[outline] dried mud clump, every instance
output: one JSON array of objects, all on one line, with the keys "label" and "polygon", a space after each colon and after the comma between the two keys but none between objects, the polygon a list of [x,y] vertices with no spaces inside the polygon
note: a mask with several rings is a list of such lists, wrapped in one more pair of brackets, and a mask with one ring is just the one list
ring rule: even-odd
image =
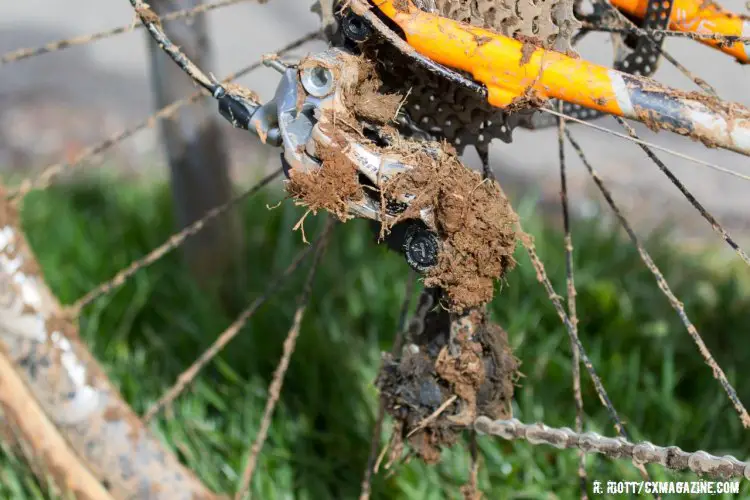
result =
[{"label": "dried mud clump", "polygon": [[395,119],[403,99],[401,95],[393,93],[386,93],[380,92],[383,84],[373,63],[368,59],[362,57],[358,59],[359,65],[360,79],[359,84],[345,91],[344,98],[347,106],[356,117],[377,124],[388,124]]},{"label": "dried mud clump", "polygon": [[451,324],[449,313],[439,308],[432,312],[425,322],[425,327],[420,335],[405,347],[399,360],[387,354],[378,382],[388,412],[395,420],[398,434],[394,435],[396,443],[407,441],[426,463],[436,463],[439,459],[442,446],[453,446],[461,430],[472,424],[477,416],[483,415],[493,419],[507,419],[512,417],[511,406],[515,385],[520,375],[518,370],[520,363],[514,356],[509,346],[506,332],[498,325],[484,322],[478,310],[471,313],[481,322],[472,335],[459,333],[450,338]]},{"label": "dried mud clump", "polygon": [[286,189],[289,195],[314,213],[321,209],[329,212],[337,217],[340,221],[345,221],[352,217],[348,211],[348,202],[362,199],[364,192],[358,181],[358,172],[356,167],[340,150],[332,149],[320,150],[319,154],[322,164],[321,168],[308,171],[291,170],[289,179],[286,184]]},{"label": "dried mud clump", "polygon": [[447,292],[448,306],[451,311],[458,312],[484,304],[492,299],[494,291],[494,282],[515,266],[513,255],[517,240],[516,229],[518,218],[498,183],[492,180],[482,178],[480,174],[463,166],[453,154],[438,152],[435,159],[424,153],[415,155],[416,167],[412,170],[394,177],[385,188],[386,196],[396,197],[409,192],[417,196],[402,218],[418,218],[420,210],[431,207],[434,211],[435,224],[443,244],[438,257],[438,264],[428,272],[425,278],[425,287],[441,287]]},{"label": "dried mud clump", "polygon": [[526,110],[543,108],[542,107],[550,100],[532,87],[528,87],[523,94],[513,99],[509,105],[505,109],[507,113],[518,113]]}]

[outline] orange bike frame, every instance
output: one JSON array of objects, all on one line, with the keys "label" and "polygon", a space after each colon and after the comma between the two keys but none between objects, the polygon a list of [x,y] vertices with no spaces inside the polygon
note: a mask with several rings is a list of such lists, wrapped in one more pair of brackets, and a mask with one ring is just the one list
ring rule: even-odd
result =
[{"label": "orange bike frame", "polygon": [[725,148],[750,156],[750,111],[738,105],[730,109],[701,95],[691,94],[668,88],[653,80],[624,73],[557,52],[543,49],[482,29],[422,11],[409,0],[374,0],[376,7],[402,29],[408,42],[416,51],[438,63],[457,70],[465,71],[487,87],[489,104],[508,110],[528,99],[538,102],[553,98],[611,114],[641,121],[653,128],[661,128],[702,141],[708,145]]},{"label": "orange bike frame", "polygon": [[[710,35],[745,37],[750,37],[750,19],[727,11],[710,1],[704,0],[673,0],[673,5],[669,21],[669,28],[676,31]],[[707,45],[712,46],[734,57],[741,63],[750,63],[750,45],[740,41],[722,44],[720,40],[702,39],[697,39]],[[620,10],[634,17],[642,19],[646,13],[649,0],[610,0],[612,4]]]}]

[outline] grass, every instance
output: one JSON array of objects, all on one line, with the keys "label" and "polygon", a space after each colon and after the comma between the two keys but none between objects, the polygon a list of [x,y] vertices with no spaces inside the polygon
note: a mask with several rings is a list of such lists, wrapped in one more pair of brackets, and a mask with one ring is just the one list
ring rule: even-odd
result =
[{"label": "grass", "polygon": [[[337,228],[315,285],[315,290],[253,485],[256,498],[285,499],[357,498],[378,397],[373,384],[381,351],[389,349],[405,289],[406,264],[401,257],[373,244],[373,235],[365,222],[353,221]],[[719,386],[633,248],[620,235],[588,223],[574,226],[581,338],[634,439],[746,458],[750,439]],[[232,320],[212,296],[199,291],[186,275],[178,253],[173,253],[87,308],[81,322],[81,334],[135,410],[142,413]],[[233,493],[258,426],[271,375],[281,351],[305,272],[301,273],[255,316],[238,337],[152,427],[212,489]],[[99,182],[32,193],[25,203],[24,222],[52,290],[67,304],[164,240],[173,228],[170,200],[164,186],[112,186]],[[516,267],[492,304],[493,317],[507,329],[525,375],[517,391],[514,412],[523,422],[541,421],[554,426],[573,426],[569,339],[521,250]],[[741,384],[740,370],[750,361],[750,347],[742,340],[750,309],[747,270],[729,264],[717,269],[699,256],[686,256],[670,246],[665,236],[656,236],[646,243],[743,400],[750,403],[750,385]],[[480,486],[488,498],[574,498],[579,495],[575,452],[481,438]],[[288,203],[269,211],[279,194],[253,198],[243,207],[246,224],[248,282],[243,294],[246,303],[262,292],[268,279],[281,270],[301,246],[300,235],[289,230],[303,213]],[[459,487],[468,480],[469,459],[462,446],[444,452],[440,465],[428,467],[416,460],[396,466],[395,474],[375,477],[373,498],[460,499]],[[519,207],[558,292],[564,292],[564,260],[561,234],[540,225],[529,202]],[[45,498],[47,489],[39,485],[22,462],[0,449],[0,498]],[[590,456],[587,463],[590,479],[640,479],[632,464]],[[613,429],[584,374],[586,429],[613,435]],[[651,467],[654,479],[695,478]],[[308,237],[322,228],[322,217],[307,218]]]}]

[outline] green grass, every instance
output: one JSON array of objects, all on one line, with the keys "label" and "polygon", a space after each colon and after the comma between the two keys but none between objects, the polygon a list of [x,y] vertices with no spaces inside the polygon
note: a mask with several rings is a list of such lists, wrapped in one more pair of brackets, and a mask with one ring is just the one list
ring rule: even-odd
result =
[{"label": "green grass", "polygon": [[[406,264],[401,257],[373,244],[373,235],[365,222],[353,221],[337,228],[315,285],[315,290],[253,485],[256,498],[356,499],[368,449],[378,395],[373,385],[381,351],[389,349],[405,289]],[[635,252],[619,234],[577,223],[574,233],[581,338],[634,439],[746,458],[750,437],[672,310]],[[232,320],[211,295],[199,291],[186,275],[178,253],[173,253],[129,281],[127,285],[88,307],[81,322],[81,334],[135,410],[142,413]],[[304,272],[297,277],[254,316],[245,329],[177,402],[153,424],[155,430],[212,489],[233,493],[258,426],[270,378],[291,320]],[[50,285],[63,302],[71,302],[170,235],[173,224],[169,197],[164,187],[133,187],[95,183],[48,190],[27,197],[23,219]],[[514,412],[523,422],[541,421],[554,426],[573,426],[569,340],[524,254],[519,250],[518,263],[492,305],[493,317],[507,329],[525,375],[517,391]],[[681,255],[660,235],[646,243],[744,401],[750,402],[750,386],[737,376],[750,360],[750,349],[744,335],[750,310],[747,271],[732,264],[709,266],[699,257]],[[578,494],[575,452],[482,438],[480,485],[488,498],[575,498]],[[303,213],[289,203],[268,211],[279,195],[255,198],[245,205],[248,276],[244,300],[248,303],[302,246],[299,234],[289,230]],[[468,480],[469,458],[461,445],[444,452],[441,464],[428,467],[416,460],[396,466],[395,475],[375,477],[373,498],[460,499],[459,487]],[[561,234],[538,225],[531,202],[519,208],[559,293],[564,291],[564,260]],[[0,450],[0,498],[45,498],[46,492],[19,460]],[[640,479],[631,463],[588,457],[589,476],[593,479]],[[613,435],[613,429],[584,374],[586,429]],[[321,216],[306,220],[308,238],[322,228]],[[691,477],[650,468],[655,479]]]}]

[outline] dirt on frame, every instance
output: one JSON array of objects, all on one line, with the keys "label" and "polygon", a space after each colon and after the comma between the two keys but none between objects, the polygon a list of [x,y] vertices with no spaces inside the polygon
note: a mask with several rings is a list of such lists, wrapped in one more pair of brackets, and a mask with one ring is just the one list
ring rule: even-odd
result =
[{"label": "dirt on frame", "polygon": [[[464,166],[450,145],[405,138],[398,134],[394,122],[403,98],[394,94],[379,94],[380,82],[374,66],[366,58],[345,55],[358,70],[357,77],[347,82],[347,75],[333,73],[342,83],[342,99],[347,112],[324,112],[320,118],[320,128],[333,140],[333,146],[318,144],[316,150],[322,164],[321,168],[303,172],[292,169],[286,190],[297,202],[313,212],[324,209],[345,221],[352,217],[350,203],[361,203],[368,195],[380,208],[380,219],[386,221],[386,202],[407,194],[416,196],[406,211],[382,224],[381,236],[385,236],[392,226],[407,219],[419,219],[426,208],[434,214],[432,227],[441,242],[437,265],[425,273],[425,286],[443,288],[446,292],[445,307],[456,313],[485,304],[493,298],[495,281],[516,265],[513,256],[517,240],[516,229],[518,218],[498,183],[488,179]],[[353,139],[374,151],[401,156],[403,163],[415,167],[409,171],[394,176],[377,189],[359,183],[357,166],[345,154],[347,143]],[[366,134],[365,123],[378,128],[378,144]]]}]

